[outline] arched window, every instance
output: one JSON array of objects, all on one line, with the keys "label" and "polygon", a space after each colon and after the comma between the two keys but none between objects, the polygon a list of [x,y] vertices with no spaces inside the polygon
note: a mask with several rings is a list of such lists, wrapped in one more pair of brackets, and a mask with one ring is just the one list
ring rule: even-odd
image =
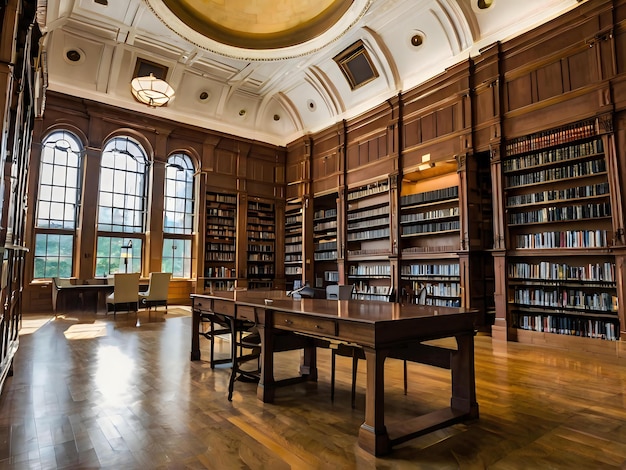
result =
[{"label": "arched window", "polygon": [[69,277],[73,274],[73,258],[75,231],[77,227],[81,189],[81,174],[83,147],[79,139],[69,131],[62,130],[53,132],[44,139],[42,145],[35,227],[34,274],[34,278]]},{"label": "arched window", "polygon": [[191,251],[194,216],[193,186],[194,174],[194,168],[190,157],[184,154],[179,153],[171,155],[168,159],[166,166],[164,197],[164,234],[162,260],[162,270],[166,272],[172,272],[173,277],[180,277],[187,278],[191,276]]},{"label": "arched window", "polygon": [[98,212],[98,234],[96,260],[96,276],[105,276],[117,272],[141,272],[144,235],[146,230],[146,219],[147,197],[146,176],[148,165],[146,153],[139,143],[129,137],[116,137],[106,143],[103,150],[100,173]]}]

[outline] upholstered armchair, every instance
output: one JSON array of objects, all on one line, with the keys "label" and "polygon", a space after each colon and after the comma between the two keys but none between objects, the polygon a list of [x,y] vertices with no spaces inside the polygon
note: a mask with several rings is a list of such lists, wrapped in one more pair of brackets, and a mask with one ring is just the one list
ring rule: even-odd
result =
[{"label": "upholstered armchair", "polygon": [[140,277],[139,273],[116,273],[114,276],[114,292],[107,297],[107,312],[112,310],[116,314],[118,310],[134,311],[137,312],[138,306],[139,277]]},{"label": "upholstered armchair", "polygon": [[151,272],[149,278],[149,285],[147,291],[139,293],[139,300],[142,306],[146,307],[149,309],[154,306],[155,308],[160,305],[165,306],[167,312],[167,305],[169,284],[171,276],[171,273],[165,272]]}]

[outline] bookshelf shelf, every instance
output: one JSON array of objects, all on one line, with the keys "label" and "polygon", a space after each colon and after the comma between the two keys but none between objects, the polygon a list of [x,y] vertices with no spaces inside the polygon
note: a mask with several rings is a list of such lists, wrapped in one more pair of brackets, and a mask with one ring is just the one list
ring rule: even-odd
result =
[{"label": "bookshelf shelf", "polygon": [[293,290],[295,281],[302,281],[303,271],[303,211],[301,202],[298,200],[287,202],[285,213],[285,270],[286,286],[287,290]]},{"label": "bookshelf shelf", "polygon": [[236,284],[236,234],[237,212],[237,198],[236,194],[230,194],[210,191],[206,193],[205,241],[204,254],[204,289],[211,291],[233,289]]},{"label": "bookshelf shelf", "polygon": [[249,200],[247,210],[247,234],[248,240],[247,267],[248,289],[261,288],[268,288],[272,286],[275,273],[275,241],[276,237],[275,228],[275,208],[274,203],[257,200]]},{"label": "bookshelf shelf", "polygon": [[508,310],[513,328],[551,333],[615,340],[619,338],[619,323],[615,274],[615,258],[609,245],[613,237],[611,201],[603,142],[596,132],[593,119],[561,128],[515,139],[506,144],[507,153],[502,163],[505,187],[507,215],[505,221],[508,233],[507,268]]},{"label": "bookshelf shelf", "polygon": [[315,286],[319,288],[323,288],[329,284],[336,284],[339,282],[338,259],[338,208],[337,204],[338,196],[336,192],[324,195],[315,197],[313,201],[314,206],[313,223],[313,250]]},{"label": "bookshelf shelf", "polygon": [[350,189],[347,194],[346,229],[346,247],[347,255],[346,272],[348,281],[356,286],[354,297],[364,300],[394,300],[394,294],[391,276],[391,264],[389,258],[391,254],[390,233],[390,186],[388,178],[373,183]]}]

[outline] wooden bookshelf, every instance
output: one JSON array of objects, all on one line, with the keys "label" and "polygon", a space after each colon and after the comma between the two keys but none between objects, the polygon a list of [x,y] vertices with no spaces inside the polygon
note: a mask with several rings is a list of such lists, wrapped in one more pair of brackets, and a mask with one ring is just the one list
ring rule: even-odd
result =
[{"label": "wooden bookshelf", "polygon": [[400,225],[401,247],[400,280],[401,297],[403,301],[442,306],[461,306],[461,288],[458,252],[460,248],[460,216],[458,178],[456,173],[447,173],[429,177],[427,173],[416,172],[405,175],[400,200]]},{"label": "wooden bookshelf", "polygon": [[285,266],[286,290],[294,290],[294,281],[303,281],[303,217],[303,213],[302,204],[300,200],[287,202],[285,214],[285,258],[284,262]]},{"label": "wooden bookshelf", "polygon": [[391,254],[390,239],[390,211],[389,180],[385,179],[365,185],[350,189],[347,194],[346,238],[347,256],[347,272],[348,282],[356,286],[354,298],[365,300],[393,300],[394,293],[391,274],[391,266],[389,258]]},{"label": "wooden bookshelf", "polygon": [[248,289],[263,288],[271,288],[275,274],[275,241],[276,237],[275,228],[275,203],[258,200],[249,200],[247,211],[247,234],[248,238],[247,267]]},{"label": "wooden bookshelf", "polygon": [[610,247],[613,236],[611,199],[602,137],[596,135],[595,120],[589,120],[568,126],[511,140],[506,145],[506,158],[503,162],[507,233],[507,280],[509,324],[514,328],[545,333],[609,340],[617,340],[619,336],[619,323],[615,266],[615,258]]},{"label": "wooden bookshelf", "polygon": [[237,214],[237,196],[232,194],[213,192],[206,192],[206,199],[205,237],[204,266],[204,289],[209,291],[232,290],[236,285],[236,236]]},{"label": "wooden bookshelf", "polygon": [[314,198],[314,218],[313,227],[314,249],[314,263],[315,287],[322,288],[329,284],[337,284],[339,281],[339,277],[337,261],[338,259],[338,251],[337,232],[338,228],[337,213],[337,193]]}]

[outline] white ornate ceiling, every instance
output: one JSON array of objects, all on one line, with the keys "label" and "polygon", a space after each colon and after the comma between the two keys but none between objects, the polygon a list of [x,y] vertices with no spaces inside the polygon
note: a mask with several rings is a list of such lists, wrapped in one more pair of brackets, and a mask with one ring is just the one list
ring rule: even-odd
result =
[{"label": "white ornate ceiling", "polygon": [[[283,146],[306,133],[318,131],[341,120],[355,116],[401,92],[410,89],[498,40],[505,40],[559,15],[579,4],[576,0],[315,0],[40,0],[40,21],[45,24],[43,42],[47,60],[49,89],[206,128]],[[149,108],[134,101],[129,86],[138,58],[167,67],[167,79],[177,92],[175,98],[164,108]],[[353,91],[333,57],[360,39],[378,73],[377,78]],[[411,39],[418,34],[423,39],[421,45],[414,46]],[[478,3],[491,3],[490,8],[480,9]]]}]

